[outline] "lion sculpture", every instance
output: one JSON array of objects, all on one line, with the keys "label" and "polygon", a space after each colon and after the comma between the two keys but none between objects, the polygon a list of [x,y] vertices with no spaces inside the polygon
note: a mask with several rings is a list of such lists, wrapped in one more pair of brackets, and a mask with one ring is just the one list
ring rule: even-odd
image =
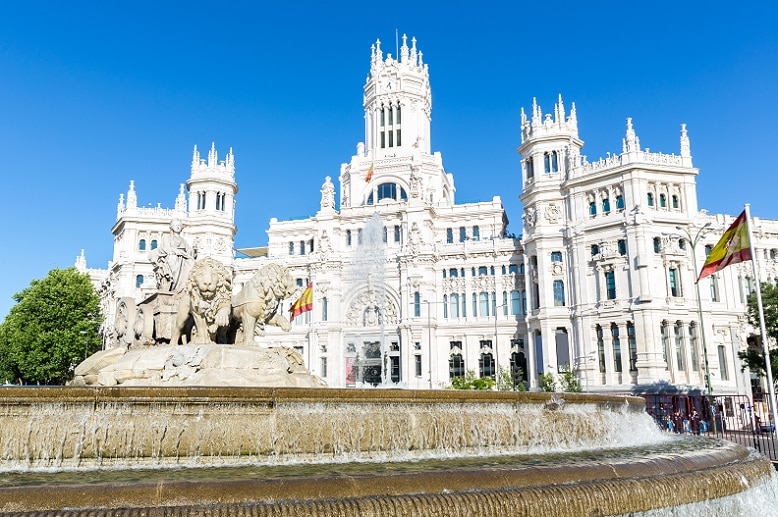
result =
[{"label": "lion sculpture", "polygon": [[289,272],[285,267],[275,264],[267,264],[255,273],[239,293],[232,298],[233,317],[239,324],[235,339],[236,344],[250,345],[254,343],[254,336],[263,336],[265,332],[265,325],[274,325],[288,332],[291,328],[290,322],[280,313],[281,303],[294,292],[295,284]]},{"label": "lion sculpture", "polygon": [[210,257],[195,262],[190,272],[184,293],[179,304],[176,320],[170,343],[174,345],[178,344],[179,338],[186,344],[186,335],[184,331],[191,314],[193,325],[191,343],[196,344],[214,344],[223,340],[230,322],[230,301],[232,280],[230,274],[222,263]]}]

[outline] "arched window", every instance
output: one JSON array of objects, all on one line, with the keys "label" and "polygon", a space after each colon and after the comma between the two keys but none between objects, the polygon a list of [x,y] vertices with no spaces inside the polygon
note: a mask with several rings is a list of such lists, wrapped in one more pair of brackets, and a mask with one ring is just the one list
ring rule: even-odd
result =
[{"label": "arched window", "polygon": [[589,215],[592,217],[596,216],[597,210],[595,201],[591,201],[589,204]]},{"label": "arched window", "polygon": [[519,269],[517,264],[510,264],[508,270],[509,273],[512,274],[519,274]]},{"label": "arched window", "polygon": [[142,275],[137,275],[135,284],[136,288],[140,288],[142,285],[144,281],[144,276]]},{"label": "arched window", "polygon": [[602,203],[602,212],[606,214],[610,212],[610,203],[609,198],[603,198]]},{"label": "arched window", "polygon": [[671,200],[673,210],[674,209],[678,209],[679,207],[679,199],[678,195],[672,195]]},{"label": "arched window", "polygon": [[158,245],[158,243],[156,239],[151,241],[150,248],[152,250],[157,249]]},{"label": "arched window", "polygon": [[616,206],[617,210],[624,210],[625,207],[624,200],[623,196],[619,194],[619,195],[616,196]]},{"label": "arched window", "polygon": [[465,376],[465,366],[463,358],[461,354],[451,354],[449,362],[449,373],[450,379],[457,378],[461,378]]},{"label": "arched window", "polygon": [[654,205],[654,194],[649,192],[647,195],[647,204],[649,207],[653,207]]},{"label": "arched window", "polygon": [[146,240],[144,239],[140,239],[139,243],[138,248],[140,251],[145,251],[146,249]]},{"label": "arched window", "polygon": [[659,204],[660,208],[666,208],[667,204],[666,195],[664,194],[660,194],[659,199]]},{"label": "arched window", "polygon": [[600,251],[599,246],[596,244],[592,244],[590,250],[591,248],[591,256],[593,257],[597,255],[599,255]]}]

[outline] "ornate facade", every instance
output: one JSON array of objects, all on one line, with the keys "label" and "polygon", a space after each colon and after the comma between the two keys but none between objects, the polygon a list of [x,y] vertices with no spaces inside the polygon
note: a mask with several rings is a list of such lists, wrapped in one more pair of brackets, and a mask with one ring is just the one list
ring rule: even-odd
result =
[{"label": "ornate facade", "polygon": [[[587,391],[629,392],[636,387],[667,383],[682,388],[705,388],[705,363],[709,366],[714,394],[751,393],[750,374],[742,372],[736,353],[747,346],[752,332],[745,319],[745,300],[754,286],[750,262],[738,264],[699,282],[703,319],[698,313],[696,271],[733,217],[709,214],[698,208],[690,142],[685,126],[681,125],[679,154],[662,154],[643,148],[629,118],[621,152],[590,163],[582,153],[574,104],[567,110],[560,96],[551,115],[533,103],[529,117],[522,111],[521,133],[523,232],[519,238],[506,233],[508,220],[499,197],[479,203],[456,204],[454,177],[444,169],[441,153],[430,150],[431,93],[428,68],[414,40],[403,37],[399,56],[384,55],[379,41],[372,47],[369,73],[364,87],[365,135],[348,163],[341,164],[337,184],[328,176],[322,186],[319,210],[309,219],[270,222],[267,247],[239,250],[249,258],[235,258],[233,202],[237,189],[232,151],[219,163],[214,146],[203,161],[195,148],[191,175],[172,209],[138,207],[134,185],[120,202],[114,229],[114,258],[108,270],[89,270],[102,293],[107,322],[114,322],[116,302],[128,296],[140,300],[156,287],[148,253],[162,238],[173,218],[184,221],[183,235],[199,255],[217,257],[233,272],[237,291],[262,264],[279,263],[288,267],[299,289],[313,282],[314,309],[296,318],[289,333],[269,328],[262,344],[292,346],[301,352],[311,370],[334,387],[370,385],[440,388],[470,369],[478,376],[493,376],[498,368],[513,374],[510,381],[538,388],[541,374],[571,369]],[[762,281],[778,280],[778,222],[754,220],[755,247]],[[87,270],[84,256],[77,258],[78,268]]]}]

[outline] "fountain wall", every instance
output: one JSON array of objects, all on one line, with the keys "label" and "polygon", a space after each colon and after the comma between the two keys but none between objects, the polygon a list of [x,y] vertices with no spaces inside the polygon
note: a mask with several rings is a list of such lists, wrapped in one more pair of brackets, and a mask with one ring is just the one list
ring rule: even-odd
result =
[{"label": "fountain wall", "polygon": [[776,505],[774,469],[766,458],[736,444],[697,437],[681,439],[658,430],[645,411],[643,398],[573,394],[283,388],[10,388],[0,389],[0,472],[0,511],[26,515],[55,515],[67,508],[70,515],[245,515],[544,515],[567,516],[648,513],[718,501],[736,505],[766,492]]}]

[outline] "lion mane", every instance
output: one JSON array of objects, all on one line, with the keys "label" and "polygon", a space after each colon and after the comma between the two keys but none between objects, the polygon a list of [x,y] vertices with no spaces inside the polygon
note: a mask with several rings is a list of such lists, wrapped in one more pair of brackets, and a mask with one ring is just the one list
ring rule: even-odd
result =
[{"label": "lion mane", "polygon": [[272,263],[262,267],[258,272],[254,274],[239,293],[232,298],[233,316],[239,325],[235,341],[247,345],[253,344],[255,335],[262,336],[266,324],[277,326],[286,331],[290,330],[290,322],[280,313],[281,303],[294,292],[294,282],[286,267]]},{"label": "lion mane", "polygon": [[189,274],[185,292],[180,302],[177,318],[176,331],[170,343],[177,344],[179,336],[181,336],[190,315],[194,324],[191,342],[205,344],[216,343],[218,336],[222,335],[221,329],[227,327],[229,323],[232,283],[231,275],[222,263],[210,257],[206,257],[195,262]]}]

